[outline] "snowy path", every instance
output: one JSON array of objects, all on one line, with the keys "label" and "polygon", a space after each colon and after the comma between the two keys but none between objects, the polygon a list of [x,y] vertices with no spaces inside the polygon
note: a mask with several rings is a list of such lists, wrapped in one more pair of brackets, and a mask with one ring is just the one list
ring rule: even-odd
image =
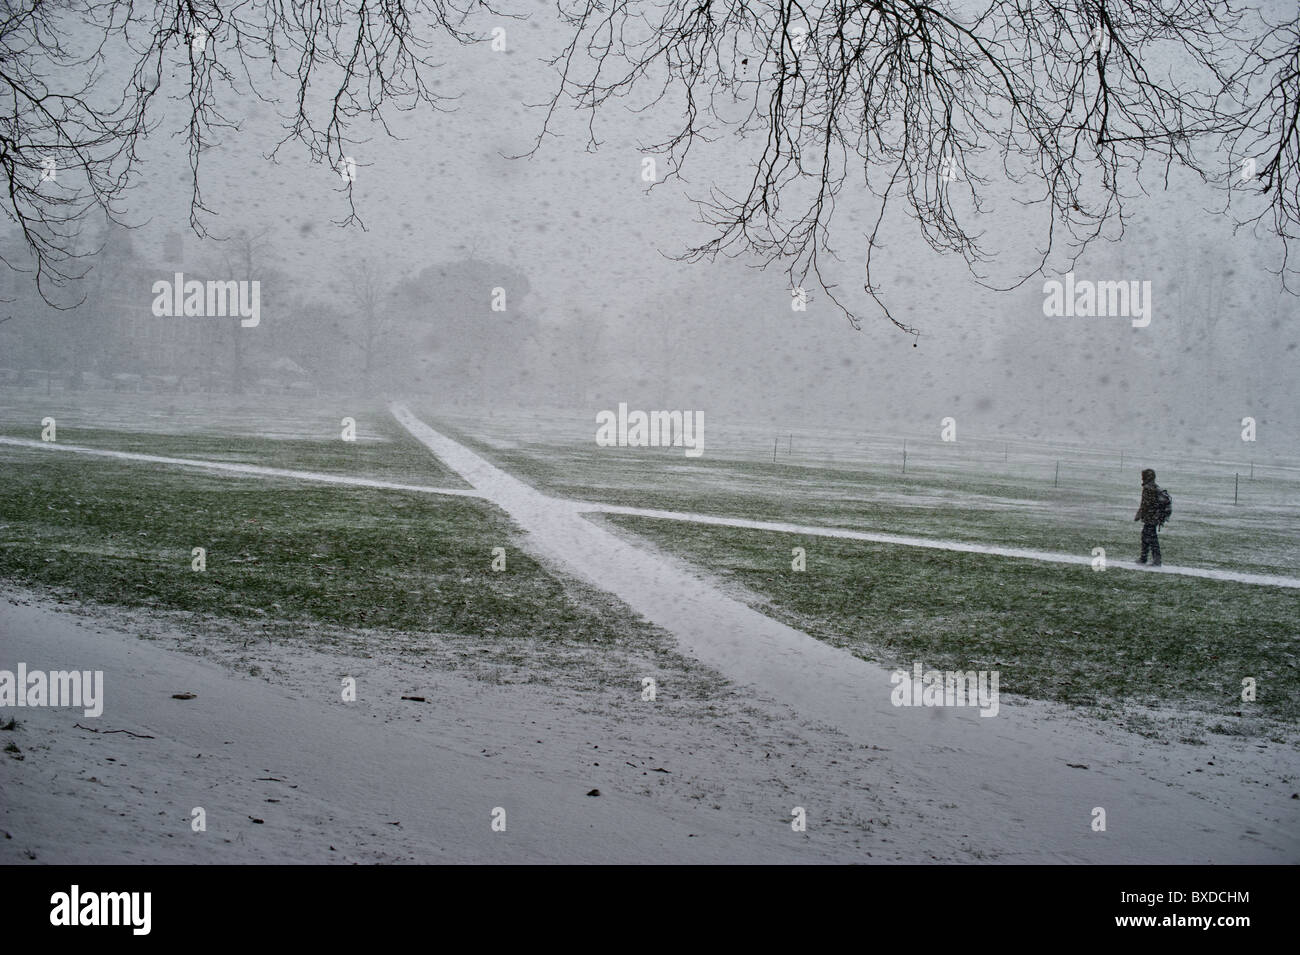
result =
[{"label": "snowy path", "polygon": [[[391,413],[420,441],[527,532],[532,550],[569,572],[619,597],[636,612],[675,635],[684,650],[739,684],[794,707],[799,714],[836,727],[855,743],[879,746],[893,757],[892,797],[914,807],[928,807],[947,835],[963,835],[974,846],[1001,847],[1001,861],[1145,863],[1300,862],[1300,802],[1278,778],[1296,770],[1295,757],[1280,747],[1256,759],[1251,772],[1200,772],[1203,753],[1188,745],[1170,744],[1139,751],[1134,737],[1089,723],[1046,719],[1051,708],[1037,704],[1003,705],[998,717],[982,718],[974,708],[904,708],[891,705],[890,672],[807,636],[724,595],[684,565],[639,548],[582,517],[583,506],[545,496],[419,420],[399,403]],[[1106,809],[1107,831],[1091,830],[1094,806]],[[1276,761],[1277,774],[1257,772],[1269,759]]]},{"label": "snowy path", "polygon": [[0,445],[84,454],[115,459],[223,471],[246,476],[283,478],[389,490],[409,491],[476,498],[482,495],[472,490],[413,485],[328,473],[275,468],[234,463],[170,457],[101,449],[0,436]]},{"label": "snowy path", "polygon": [[[588,502],[576,502],[575,506],[580,512],[621,514],[713,525],[806,535],[858,540],[906,546],[973,553],[1049,562],[1091,566],[1091,556],[980,544],[951,540],[895,535],[830,527],[754,520]],[[1188,576],[1248,584],[1300,589],[1300,578],[1171,565],[1154,566],[1107,558],[1106,570],[1120,569],[1181,576]]]}]

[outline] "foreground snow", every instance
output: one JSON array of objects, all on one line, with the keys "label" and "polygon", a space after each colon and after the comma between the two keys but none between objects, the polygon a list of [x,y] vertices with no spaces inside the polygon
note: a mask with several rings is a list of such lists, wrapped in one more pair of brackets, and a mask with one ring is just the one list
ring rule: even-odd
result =
[{"label": "foreground snow", "polygon": [[[81,619],[25,591],[0,601],[0,667],[102,669],[105,676],[105,711],[98,720],[68,708],[5,708],[20,724],[0,737],[22,751],[0,757],[0,863],[620,862],[863,862],[971,858],[949,834],[929,839],[921,816],[904,807],[882,813],[885,786],[874,750],[855,750],[759,701],[719,698],[716,718],[701,719],[672,704],[673,686],[664,685],[660,704],[643,702],[635,673],[620,693],[589,693],[525,684],[490,685],[467,675],[432,669],[390,648],[364,658],[264,646],[236,651],[243,667],[253,654],[275,683],[163,646],[192,636],[163,628],[145,641],[110,624],[111,608]],[[810,829],[798,834],[788,825],[794,805],[807,806]],[[357,678],[358,700],[343,704],[339,684],[344,674]],[[195,806],[206,810],[206,832],[190,830]],[[492,812],[506,809],[506,832],[492,831]],[[123,618],[138,633],[145,617]]]},{"label": "foreground snow", "polygon": [[[489,684],[381,646],[364,658],[286,647],[228,647],[103,607],[78,615],[25,591],[14,591],[0,603],[0,667],[21,659],[33,669],[87,668],[105,671],[105,712],[98,720],[64,708],[5,709],[19,727],[0,734],[23,758],[0,753],[0,863],[713,862],[1024,862],[1073,860],[1045,844],[1041,833],[1014,820],[1037,815],[1011,779],[987,791],[950,752],[904,747],[888,732],[873,734],[879,745],[858,743],[757,693],[726,692],[708,704],[708,717],[672,702],[672,680],[664,680],[658,703],[641,701],[636,676],[612,691],[566,689],[563,685]],[[1108,749],[1119,761],[1070,770],[1078,781],[1072,804],[1086,814],[1094,776],[1126,778],[1111,806],[1111,831],[1089,835],[1099,854],[1122,861],[1295,861],[1295,819],[1284,783],[1289,755],[1277,746],[1241,754],[1239,742],[1219,737],[1200,747],[1160,745],[1141,751],[1130,735],[1086,724],[1061,707],[1027,713],[1046,747],[1060,746],[1056,761],[1073,761],[1081,739],[1095,756]],[[1128,808],[1155,786],[1168,786],[1169,827],[1182,833],[1144,858],[1128,846],[1156,835],[1138,829]],[[971,817],[971,804],[1005,802],[1015,825]],[[173,642],[222,656],[245,673],[165,646]],[[1228,852],[1219,849],[1217,833],[1253,814]],[[344,705],[338,687],[343,674],[358,679],[358,702]],[[793,806],[807,809],[808,831],[795,834],[789,824]],[[491,832],[491,812],[498,805],[507,811],[507,832]],[[193,808],[206,810],[207,831],[191,831]],[[250,659],[267,675],[247,676]]]}]

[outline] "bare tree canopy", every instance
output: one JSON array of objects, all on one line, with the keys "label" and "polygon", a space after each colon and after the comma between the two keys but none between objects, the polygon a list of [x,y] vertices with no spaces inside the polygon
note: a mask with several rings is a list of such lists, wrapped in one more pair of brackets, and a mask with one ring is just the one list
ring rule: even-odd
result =
[{"label": "bare tree canopy", "polygon": [[[432,89],[430,47],[438,36],[463,44],[477,39],[464,25],[471,11],[490,9],[480,0],[367,0],[303,4],[281,0],[187,0],[178,4],[125,0],[28,0],[0,3],[0,158],[7,187],[2,208],[29,248],[42,292],[80,274],[73,239],[85,214],[98,208],[113,219],[139,165],[138,148],[150,129],[159,96],[176,98],[185,105],[184,138],[192,174],[190,222],[197,234],[205,234],[200,162],[222,131],[238,129],[240,100],[252,96],[281,107],[284,135],[270,153],[295,140],[306,147],[311,162],[340,163],[349,127],[362,116],[383,123],[388,109],[442,108],[444,97]],[[356,216],[348,192],[349,222]]]},{"label": "bare tree canopy", "polygon": [[[1072,260],[1112,222],[1122,229],[1127,198],[1136,192],[1143,163],[1180,164],[1228,188],[1254,189],[1284,246],[1296,238],[1300,95],[1300,28],[1220,0],[989,0],[955,3],[905,0],[560,0],[575,39],[555,61],[562,77],[551,110],[566,100],[591,113],[591,145],[597,144],[596,114],[616,98],[683,107],[656,112],[675,121],[651,150],[667,154],[671,176],[681,174],[694,142],[726,135],[757,141],[751,177],[742,192],[715,190],[697,202],[715,236],[687,257],[744,254],[787,266],[796,286],[814,277],[856,325],[857,317],[822,278],[822,264],[833,252],[828,232],[838,195],[856,174],[879,201],[864,252],[865,290],[895,325],[914,332],[890,313],[872,279],[872,253],[891,202],[901,201],[932,249],[960,254],[981,282],[987,258],[976,221],[990,182],[998,177],[1023,187],[1022,201],[1046,210],[1040,256],[1018,281],[1038,273],[1058,247]],[[1241,161],[1256,162],[1248,181],[1233,183]]]},{"label": "bare tree canopy", "polygon": [[[559,77],[540,121],[539,148],[559,107],[589,111],[590,146],[598,145],[597,115],[617,99],[670,125],[648,149],[665,154],[670,177],[682,177],[693,143],[728,136],[741,140],[753,173],[739,191],[717,186],[695,199],[713,237],[684,256],[745,255],[786,267],[795,285],[817,282],[857,326],[854,304],[822,272],[835,253],[830,230],[838,197],[858,176],[875,201],[862,259],[865,293],[900,329],[916,331],[891,313],[873,276],[873,255],[885,216],[900,204],[931,248],[962,256],[979,282],[1004,289],[1040,273],[1056,254],[1072,262],[1092,240],[1122,227],[1131,199],[1143,190],[1142,169],[1183,167],[1224,190],[1224,210],[1280,239],[1283,283],[1300,215],[1300,20],[1274,22],[1265,11],[1226,0],[808,0],[556,0],[568,41],[553,59]],[[138,165],[137,148],[163,91],[185,103],[192,189],[190,224],[204,231],[200,163],[220,130],[236,128],[240,96],[284,104],[282,145],[297,141],[314,162],[340,163],[350,126],[361,117],[383,123],[388,109],[443,108],[430,79],[434,41],[476,42],[475,14],[497,14],[481,0],[351,0],[306,4],[272,0],[144,4],[122,0],[4,3],[0,23],[0,158],[8,187],[3,209],[33,254],[38,283],[75,276],[75,231],[95,207],[113,217]],[[995,278],[980,216],[999,180],[1043,220],[1036,252],[1007,278]],[[51,169],[66,177],[58,191],[41,187]]]}]

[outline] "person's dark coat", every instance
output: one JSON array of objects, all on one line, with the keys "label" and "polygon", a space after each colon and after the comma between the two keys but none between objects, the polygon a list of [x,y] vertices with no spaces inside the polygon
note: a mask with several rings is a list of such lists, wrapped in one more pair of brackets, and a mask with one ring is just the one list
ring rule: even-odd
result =
[{"label": "person's dark coat", "polygon": [[1134,519],[1146,523],[1155,523],[1159,522],[1158,487],[1155,483],[1143,483],[1140,504]]},{"label": "person's dark coat", "polygon": [[1160,521],[1160,511],[1158,495],[1160,490],[1155,481],[1155,472],[1149,469],[1142,472],[1143,481],[1140,501],[1140,505],[1133,520],[1154,524]]}]

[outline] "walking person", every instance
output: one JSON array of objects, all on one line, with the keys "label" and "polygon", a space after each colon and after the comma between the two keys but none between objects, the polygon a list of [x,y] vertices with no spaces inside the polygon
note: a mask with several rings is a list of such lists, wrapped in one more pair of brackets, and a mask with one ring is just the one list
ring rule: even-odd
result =
[{"label": "walking person", "polygon": [[1146,564],[1150,554],[1152,566],[1160,566],[1162,562],[1157,530],[1168,520],[1172,510],[1172,503],[1170,495],[1156,484],[1154,470],[1148,468],[1141,472],[1142,486],[1140,504],[1133,520],[1143,522],[1141,537],[1141,553],[1136,563]]}]

